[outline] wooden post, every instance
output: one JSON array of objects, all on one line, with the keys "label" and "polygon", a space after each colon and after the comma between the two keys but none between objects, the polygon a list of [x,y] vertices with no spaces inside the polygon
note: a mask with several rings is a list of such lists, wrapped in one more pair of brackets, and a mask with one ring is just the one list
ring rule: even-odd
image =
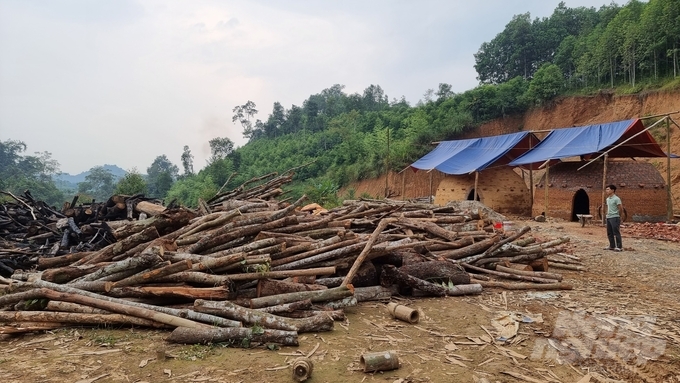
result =
[{"label": "wooden post", "polygon": [[606,203],[605,198],[606,200],[606,193],[605,191],[606,187],[607,171],[607,167],[608,153],[605,153],[604,157],[603,178],[602,182],[601,215],[602,213],[601,221],[603,225],[606,225],[606,210],[605,212]]},{"label": "wooden post", "polygon": [[407,170],[404,170],[402,173],[402,191],[401,196],[402,194],[402,200],[406,200],[405,191],[405,183]]},{"label": "wooden post", "polygon": [[671,191],[671,166],[670,162],[671,156],[671,143],[670,118],[666,115],[667,151],[667,187],[666,185],[667,193],[667,223],[671,223],[673,219],[673,207]]},{"label": "wooden post", "polygon": [[479,173],[477,170],[475,173],[474,191],[473,200],[476,201],[478,200],[478,194],[477,190],[478,186],[478,179]]},{"label": "wooden post", "polygon": [[548,190],[549,186],[549,163],[546,164],[546,169],[544,177],[544,212],[546,219],[548,216],[548,200],[549,194]]},{"label": "wooden post", "polygon": [[432,196],[432,192],[433,178],[432,171],[430,171],[429,186],[429,203],[432,204],[433,202]]}]

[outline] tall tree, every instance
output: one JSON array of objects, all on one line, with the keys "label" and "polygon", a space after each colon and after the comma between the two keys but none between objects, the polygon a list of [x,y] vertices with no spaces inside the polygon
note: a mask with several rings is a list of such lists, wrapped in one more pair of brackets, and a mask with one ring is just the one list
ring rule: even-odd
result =
[{"label": "tall tree", "polygon": [[115,192],[117,194],[128,195],[143,194],[147,194],[148,190],[147,185],[142,175],[138,172],[136,168],[131,168],[133,169],[128,170],[123,178],[120,179],[116,185]]},{"label": "tall tree", "polygon": [[184,172],[183,176],[185,177],[194,175],[193,159],[194,157],[188,145],[185,145],[183,149],[183,153],[181,157]]},{"label": "tall tree", "polygon": [[169,160],[165,154],[157,156],[151,165],[147,169],[147,182],[148,192],[150,196],[158,198],[163,198],[172,185],[177,179],[179,175],[179,168]]},{"label": "tall tree", "polygon": [[211,149],[211,156],[208,163],[212,163],[228,156],[233,152],[234,148],[234,143],[229,138],[225,137],[223,138],[217,137],[209,141],[209,145]]},{"label": "tall tree", "polygon": [[28,148],[24,142],[16,140],[8,140],[0,142],[0,190],[9,191],[15,194],[30,190],[33,196],[50,204],[61,204],[64,200],[63,193],[57,189],[52,178],[59,170],[59,165],[57,161],[51,158],[51,152],[38,152],[31,156],[22,154]]},{"label": "tall tree", "polygon": [[112,172],[102,166],[97,166],[89,169],[89,174],[85,176],[85,181],[78,184],[78,192],[91,196],[95,201],[105,201],[113,195],[115,190],[115,178]]},{"label": "tall tree", "polygon": [[253,137],[254,131],[254,127],[251,118],[259,112],[256,108],[256,105],[253,101],[249,100],[245,104],[238,106],[234,107],[233,110],[234,114],[232,118],[232,122],[239,122],[243,129],[242,133],[244,137],[249,139]]}]

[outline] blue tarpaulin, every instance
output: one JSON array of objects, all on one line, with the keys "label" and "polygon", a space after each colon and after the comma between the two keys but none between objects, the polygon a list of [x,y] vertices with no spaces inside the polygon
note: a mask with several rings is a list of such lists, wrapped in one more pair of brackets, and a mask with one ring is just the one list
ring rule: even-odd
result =
[{"label": "blue tarpaulin", "polygon": [[667,156],[648,131],[644,131],[645,127],[638,118],[622,121],[578,127],[558,129],[552,131],[537,145],[508,164],[512,166],[526,166],[530,164],[535,168],[547,162],[552,163],[570,157],[580,157],[585,160],[607,152],[610,158],[655,157],[663,157]]},{"label": "blue tarpaulin", "polygon": [[493,166],[505,165],[530,149],[540,141],[530,132],[521,132],[496,136],[471,139],[441,142],[435,149],[411,165],[415,170],[429,170],[436,169],[446,174],[459,175],[467,174]]}]

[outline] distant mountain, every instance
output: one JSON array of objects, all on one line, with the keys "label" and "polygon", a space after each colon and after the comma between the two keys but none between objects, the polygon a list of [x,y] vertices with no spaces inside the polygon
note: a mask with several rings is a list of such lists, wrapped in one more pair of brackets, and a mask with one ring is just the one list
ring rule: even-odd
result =
[{"label": "distant mountain", "polygon": [[[87,170],[89,171],[82,172],[76,175],[72,175],[68,173],[61,173],[52,177],[55,181],[59,189],[67,189],[71,188],[76,189],[78,183],[85,181],[85,177],[89,175],[91,171]],[[115,165],[104,164],[106,165],[101,166],[112,173],[116,182],[119,179],[124,177],[127,172],[123,169]]]}]

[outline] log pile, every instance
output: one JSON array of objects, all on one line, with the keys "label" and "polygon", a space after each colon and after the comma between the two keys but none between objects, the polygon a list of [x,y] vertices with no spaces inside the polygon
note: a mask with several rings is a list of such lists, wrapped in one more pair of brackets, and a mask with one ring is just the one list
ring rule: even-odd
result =
[{"label": "log pile", "polygon": [[[334,320],[344,319],[343,308],[368,300],[388,301],[393,294],[448,296],[481,293],[483,286],[508,288],[569,289],[559,273],[548,272],[549,259],[565,253],[568,237],[542,243],[528,235],[529,226],[515,232],[495,232],[493,222],[476,208],[462,211],[454,207],[390,200],[347,200],[342,206],[328,210],[309,209],[304,196],[296,201],[280,201],[281,186],[293,178],[290,172],[281,176],[274,174],[256,179],[201,203],[198,211],[179,208],[147,213],[150,218],[105,222],[111,243],[83,251],[40,255],[35,270],[14,271],[10,278],[0,278],[0,322],[6,323],[0,332],[18,332],[78,325],[120,324],[174,329],[168,341],[184,343],[232,342],[236,344],[267,342],[296,345],[298,332],[332,331]],[[50,211],[39,214],[58,221],[64,213]],[[491,279],[506,279],[514,282],[498,282]]]}]

